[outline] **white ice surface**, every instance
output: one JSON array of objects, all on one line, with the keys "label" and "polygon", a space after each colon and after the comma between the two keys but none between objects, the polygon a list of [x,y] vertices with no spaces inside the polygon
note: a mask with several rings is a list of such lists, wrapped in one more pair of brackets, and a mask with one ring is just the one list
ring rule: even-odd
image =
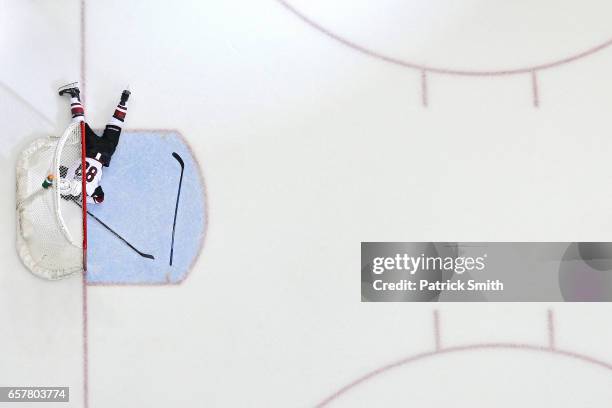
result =
[{"label": "white ice surface", "polygon": [[[571,64],[539,73],[540,109],[532,107],[531,76],[476,78],[429,75],[429,108],[421,106],[421,74],[368,57],[332,41],[302,22],[275,1],[110,1],[86,1],[86,106],[92,126],[103,126],[123,86],[129,83],[134,91],[126,124],[131,128],[177,128],[187,137],[202,167],[208,193],[209,225],[204,251],[186,283],[175,287],[89,287],[89,369],[90,406],[309,407],[358,376],[389,362],[433,348],[431,304],[360,304],[359,241],[547,241],[612,240],[612,191],[609,187],[612,134],[612,48]],[[35,137],[61,131],[69,119],[65,103],[54,94],[57,85],[80,77],[80,2],[0,0],[0,41],[1,177],[0,223],[6,228],[0,251],[0,323],[0,385],[70,385],[72,407],[82,407],[81,283],[78,278],[50,284],[36,279],[19,263],[14,246],[14,165],[18,150]],[[604,304],[445,304],[439,305],[444,345],[491,341],[519,341],[546,344],[546,309],[556,310],[558,345],[612,362],[611,306]],[[574,36],[601,38],[601,15],[610,14],[612,5],[587,1],[596,29],[585,26],[563,33],[581,46]],[[521,44],[530,40],[528,30],[505,37],[507,52],[521,57]],[[480,22],[490,9],[470,1],[470,9],[454,14],[459,24],[463,16],[481,13]],[[483,52],[497,49],[497,36],[478,36]],[[328,21],[351,19],[344,11],[331,9]],[[443,61],[446,50],[435,43],[436,61]],[[532,5],[542,16],[540,30],[546,30],[546,12]],[[587,373],[578,380],[590,385]]]}]

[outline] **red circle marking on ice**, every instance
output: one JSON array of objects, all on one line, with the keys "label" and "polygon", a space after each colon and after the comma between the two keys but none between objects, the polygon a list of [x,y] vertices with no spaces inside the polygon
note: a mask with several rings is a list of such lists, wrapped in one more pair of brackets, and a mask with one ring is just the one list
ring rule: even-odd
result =
[{"label": "red circle marking on ice", "polygon": [[462,352],[482,350],[515,350],[540,352],[568,358],[574,359],[612,371],[612,364],[606,362],[580,353],[557,349],[552,347],[534,345],[517,343],[482,343],[478,344],[443,348],[410,356],[389,364],[385,365],[362,376],[342,387],[332,394],[327,397],[316,405],[317,408],[325,407],[337,399],[351,390],[365,383],[382,374],[394,369],[425,359],[439,355]]},{"label": "red circle marking on ice", "polygon": [[286,0],[276,0],[293,14],[310,26],[330,38],[340,43],[361,53],[377,59],[408,68],[432,73],[467,76],[500,76],[530,73],[551,68],[570,63],[598,52],[612,45],[612,38],[588,48],[548,62],[538,64],[528,65],[522,67],[505,69],[487,69],[483,70],[473,69],[457,69],[433,65],[421,64],[400,58],[392,56],[360,44],[325,27],[299,10]]}]

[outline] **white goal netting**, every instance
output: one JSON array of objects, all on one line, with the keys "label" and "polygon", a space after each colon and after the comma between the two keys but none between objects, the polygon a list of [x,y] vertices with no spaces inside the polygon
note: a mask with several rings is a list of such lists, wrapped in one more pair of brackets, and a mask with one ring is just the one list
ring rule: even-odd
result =
[{"label": "white goal netting", "polygon": [[80,187],[77,193],[66,194],[64,189],[60,190],[60,184],[65,180],[77,180],[80,184],[82,155],[81,130],[80,123],[71,124],[61,138],[51,137],[34,140],[21,154],[16,167],[17,195],[17,250],[23,262],[34,274],[47,279],[60,279],[83,271],[86,242],[86,227]]}]

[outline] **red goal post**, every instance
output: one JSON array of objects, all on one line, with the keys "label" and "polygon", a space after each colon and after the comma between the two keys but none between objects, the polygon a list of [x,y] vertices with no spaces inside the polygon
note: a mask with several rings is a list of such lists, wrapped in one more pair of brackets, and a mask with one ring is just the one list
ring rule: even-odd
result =
[{"label": "red goal post", "polygon": [[87,273],[87,202],[86,179],[85,175],[87,170],[86,165],[86,132],[84,120],[79,122],[81,145],[81,182],[82,188],[81,192],[82,208],[82,241],[83,273]]}]

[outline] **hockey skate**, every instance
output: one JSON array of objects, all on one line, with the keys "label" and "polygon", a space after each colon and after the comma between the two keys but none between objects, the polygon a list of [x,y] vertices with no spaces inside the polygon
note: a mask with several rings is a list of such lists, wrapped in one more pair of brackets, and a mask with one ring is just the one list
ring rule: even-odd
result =
[{"label": "hockey skate", "polygon": [[65,94],[67,94],[78,99],[80,102],[80,90],[78,86],[78,82],[72,82],[74,83],[69,83],[60,87],[58,90],[59,95],[62,96]]}]

